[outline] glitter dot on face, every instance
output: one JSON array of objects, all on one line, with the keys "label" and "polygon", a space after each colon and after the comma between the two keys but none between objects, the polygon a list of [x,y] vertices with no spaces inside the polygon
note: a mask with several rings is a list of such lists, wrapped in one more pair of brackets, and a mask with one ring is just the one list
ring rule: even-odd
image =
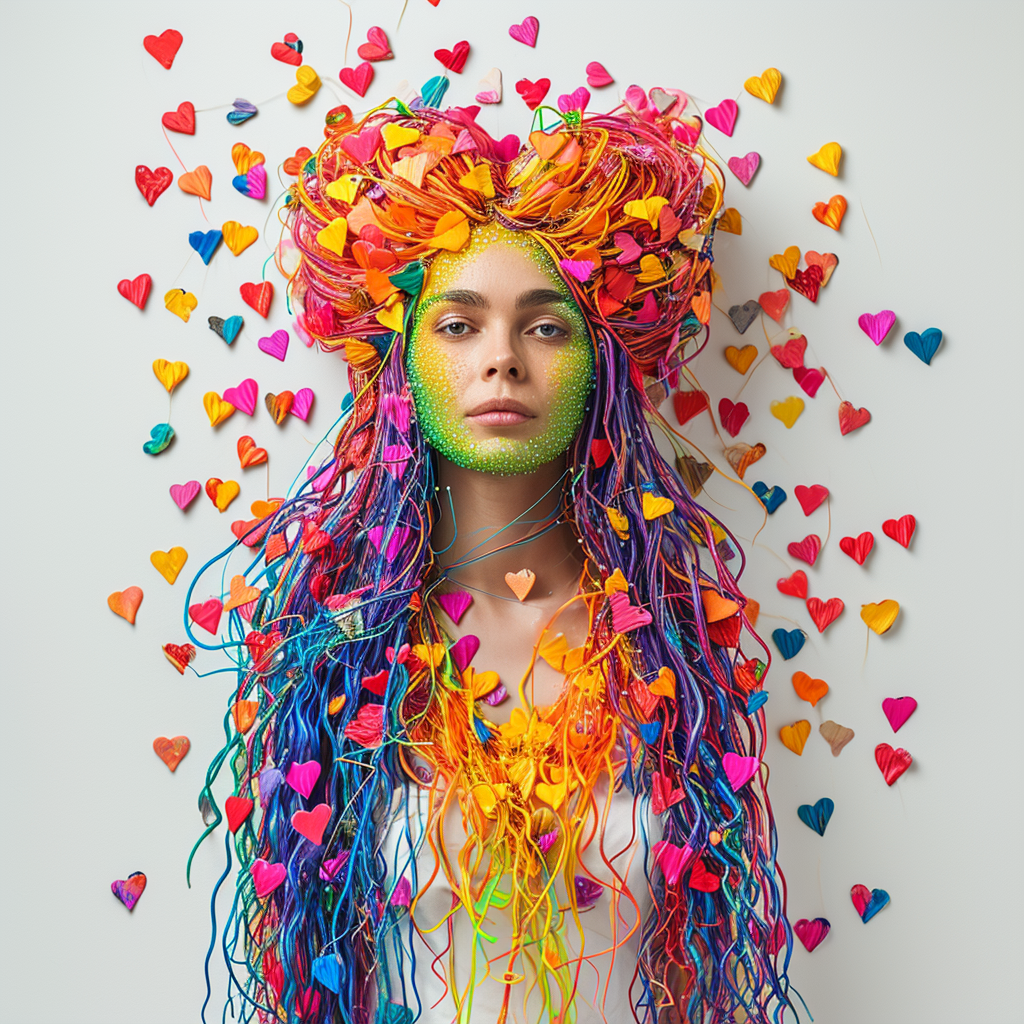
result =
[{"label": "glitter dot on face", "polygon": [[[586,322],[547,252],[527,235],[489,223],[474,230],[469,244],[460,252],[439,254],[430,266],[413,323],[406,355],[407,370],[420,425],[432,448],[458,466],[484,472],[509,475],[529,473],[564,455],[579,431],[594,382],[594,357]],[[497,423],[472,413],[494,399],[510,399],[529,410],[518,422]]]}]

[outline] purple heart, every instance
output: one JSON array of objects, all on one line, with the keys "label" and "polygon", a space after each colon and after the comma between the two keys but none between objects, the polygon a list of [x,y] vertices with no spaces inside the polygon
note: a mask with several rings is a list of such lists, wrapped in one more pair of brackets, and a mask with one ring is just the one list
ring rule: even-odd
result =
[{"label": "purple heart", "polygon": [[313,391],[308,388],[304,388],[295,393],[291,409],[291,413],[306,422],[315,396]]},{"label": "purple heart", "polygon": [[482,698],[489,706],[498,706],[508,698],[508,692],[504,684],[499,683],[495,688]]},{"label": "purple heart", "polygon": [[262,351],[283,362],[287,352],[289,341],[289,335],[287,331],[283,329],[275,330],[269,337],[260,338],[258,342],[258,348]]},{"label": "purple heart", "polygon": [[890,310],[883,310],[876,314],[864,313],[858,319],[858,325],[877,346],[885,339],[896,320],[896,314]]},{"label": "purple heart", "polygon": [[459,639],[449,650],[453,661],[460,672],[464,670],[471,662],[480,647],[480,640],[476,635],[468,634]]},{"label": "purple heart", "polygon": [[273,793],[284,780],[284,777],[280,770],[273,768],[266,768],[259,773],[258,780],[258,786],[260,802],[262,807],[266,808]]},{"label": "purple heart", "polygon": [[472,594],[465,590],[455,590],[455,591],[438,595],[436,599],[438,604],[454,623],[458,624],[473,600]]},{"label": "purple heart", "polygon": [[182,485],[175,484],[170,487],[170,494],[176,505],[183,510],[192,502],[199,493],[201,489],[200,481],[190,481]]},{"label": "purple heart", "polygon": [[744,157],[732,157],[728,159],[728,166],[742,183],[747,187],[759,166],[761,156],[756,152],[750,152]]},{"label": "purple heart", "polygon": [[[223,400],[229,403],[237,409],[250,416],[254,415],[258,393],[258,383],[253,379],[247,378],[236,387],[226,389],[223,395]],[[262,339],[260,344],[262,348]]]}]

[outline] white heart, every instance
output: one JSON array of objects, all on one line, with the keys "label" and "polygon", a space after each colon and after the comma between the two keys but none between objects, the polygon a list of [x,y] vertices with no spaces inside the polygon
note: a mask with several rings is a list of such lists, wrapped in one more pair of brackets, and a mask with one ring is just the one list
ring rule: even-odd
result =
[{"label": "white heart", "polygon": [[475,98],[482,103],[497,103],[501,101],[502,95],[502,75],[500,69],[492,68],[488,74],[479,82],[480,91]]},{"label": "white heart", "polygon": [[415,100],[420,98],[420,94],[415,88],[411,87],[408,79],[403,79],[396,84],[395,91],[395,96],[407,105],[411,104]]}]

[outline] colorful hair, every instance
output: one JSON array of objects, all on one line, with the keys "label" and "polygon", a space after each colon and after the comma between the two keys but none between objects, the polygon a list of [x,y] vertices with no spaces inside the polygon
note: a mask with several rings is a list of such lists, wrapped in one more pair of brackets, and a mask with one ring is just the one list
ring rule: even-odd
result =
[{"label": "colorful hair", "polygon": [[[637,1021],[654,1024],[661,1007],[675,1004],[686,1021],[779,1021],[790,1004],[786,976],[792,942],[775,855],[775,830],[761,772],[734,789],[727,773],[728,756],[761,758],[765,743],[763,713],[746,711],[766,665],[739,652],[748,605],[726,563],[735,554],[721,526],[697,505],[653,441],[651,424],[669,430],[644,390],[653,378],[671,381],[709,319],[713,228],[722,198],[722,177],[697,146],[700,126],[669,109],[567,118],[556,133],[532,133],[527,147],[494,141],[465,109],[413,111],[395,100],[356,123],[346,107],[329,114],[325,141],[304,168],[289,200],[290,229],[302,257],[290,287],[305,328],[325,348],[346,355],[354,400],[324,471],[263,519],[252,521],[241,541],[257,555],[245,579],[263,588],[247,632],[237,609],[231,612],[229,646],[239,650],[237,684],[225,722],[227,744],[211,766],[201,800],[221,820],[211,787],[223,763],[230,762],[237,798],[260,800],[226,844],[241,862],[224,942],[234,1013],[243,1021],[412,1022],[423,1007],[401,980],[415,956],[416,918],[416,844],[408,829],[396,864],[385,860],[381,840],[413,788],[428,792],[434,822],[443,799],[435,783],[460,796],[473,831],[503,838],[483,895],[434,849],[466,913],[478,928],[504,870],[538,871],[544,885],[507,894],[517,930],[511,955],[493,969],[498,977],[528,963],[548,1002],[550,1019],[569,1024],[581,962],[566,960],[556,927],[565,917],[580,921],[575,879],[584,838],[567,821],[599,814],[592,788],[600,775],[617,777],[661,819],[661,840],[640,836],[654,908],[644,923],[631,993]],[[496,783],[486,746],[523,742],[512,727],[495,727],[446,645],[430,596],[445,581],[428,544],[436,517],[436,463],[418,428],[404,370],[406,334],[431,256],[465,244],[472,226],[493,221],[527,234],[552,256],[588,321],[594,348],[597,389],[569,457],[562,510],[581,540],[590,632],[584,649],[569,653],[561,713],[550,717],[545,783],[560,793],[539,818]],[[320,844],[292,828],[292,815],[323,804],[328,821]],[[307,799],[282,780],[293,762],[321,767]],[[284,868],[284,882],[258,896],[252,869],[257,860]],[[571,906],[559,908],[548,883],[557,875],[565,880]],[[653,516],[647,504],[660,498],[672,507]],[[621,879],[613,898],[636,901]],[[617,739],[627,754],[612,763]]]}]

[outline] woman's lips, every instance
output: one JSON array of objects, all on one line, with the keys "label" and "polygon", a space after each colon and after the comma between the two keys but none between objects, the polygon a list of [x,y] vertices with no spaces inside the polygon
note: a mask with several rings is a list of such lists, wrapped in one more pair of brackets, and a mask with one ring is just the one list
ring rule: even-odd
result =
[{"label": "woman's lips", "polygon": [[492,399],[477,406],[465,415],[467,419],[484,426],[505,426],[518,425],[534,417],[528,407],[512,399]]}]

